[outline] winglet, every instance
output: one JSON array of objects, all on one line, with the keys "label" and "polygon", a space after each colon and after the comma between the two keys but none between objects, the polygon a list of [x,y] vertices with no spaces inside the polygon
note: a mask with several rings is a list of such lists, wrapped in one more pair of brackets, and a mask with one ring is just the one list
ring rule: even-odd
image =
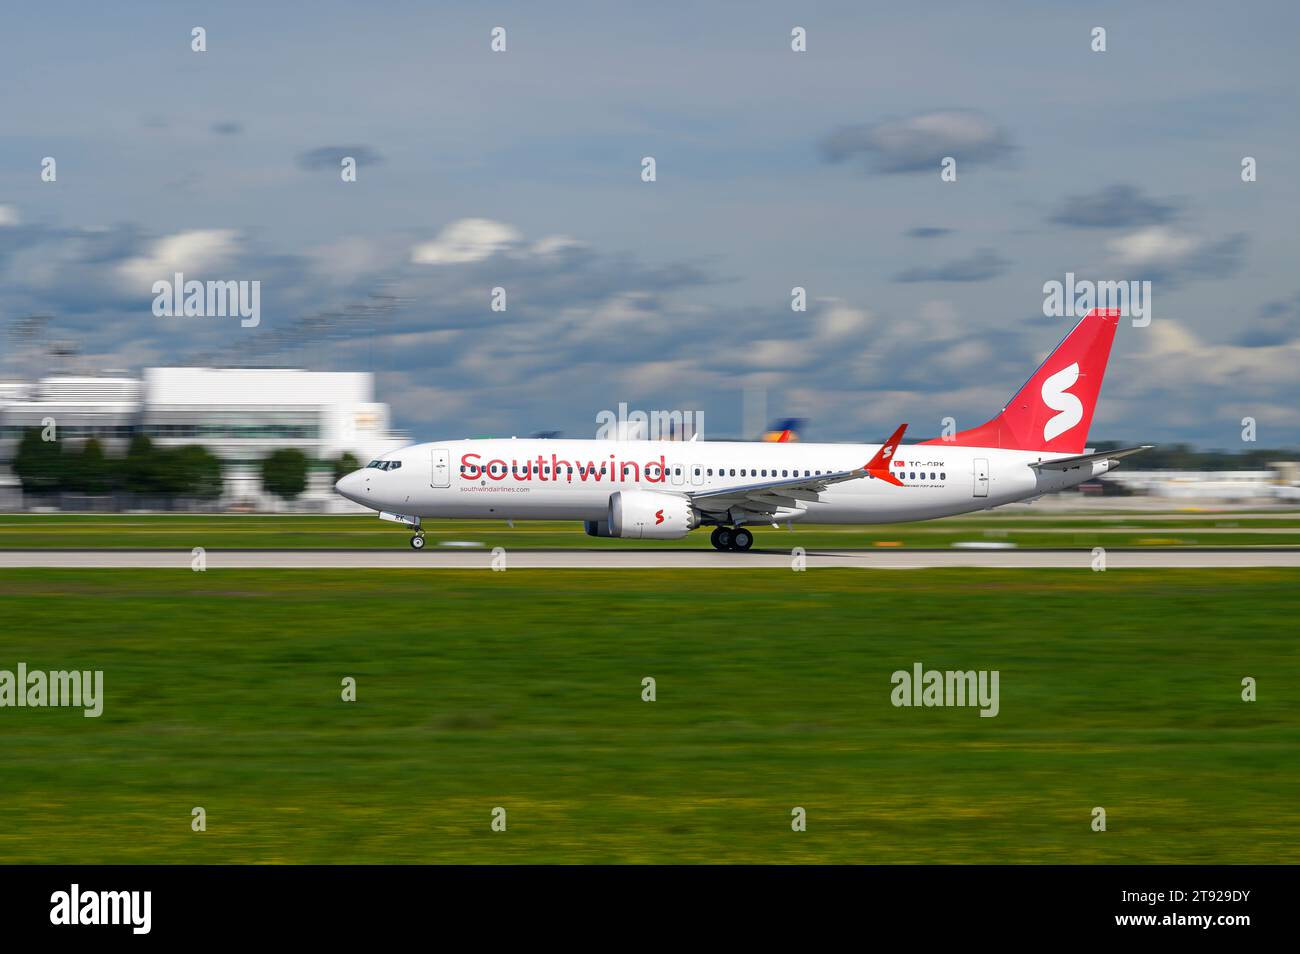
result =
[{"label": "winglet", "polygon": [[899,486],[903,486],[902,482],[890,472],[890,463],[907,427],[906,422],[900,426],[866,465],[864,469],[873,477]]}]

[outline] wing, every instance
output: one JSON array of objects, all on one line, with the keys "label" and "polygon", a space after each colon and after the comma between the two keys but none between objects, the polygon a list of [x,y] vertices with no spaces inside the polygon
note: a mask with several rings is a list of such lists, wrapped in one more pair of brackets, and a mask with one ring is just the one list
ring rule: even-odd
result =
[{"label": "wing", "polygon": [[1151,448],[1155,445],[1142,445],[1133,447],[1072,456],[1030,463],[1030,467],[1035,469],[1061,471],[1072,469],[1088,463],[1105,460],[1117,460]]},{"label": "wing", "polygon": [[894,485],[904,486],[889,470],[890,461],[908,425],[902,424],[864,467],[845,471],[805,477],[786,478],[712,490],[690,492],[688,495],[698,510],[717,513],[738,509],[760,514],[771,514],[782,508],[800,508],[801,503],[818,502],[821,494],[831,485],[867,477],[883,480]]}]

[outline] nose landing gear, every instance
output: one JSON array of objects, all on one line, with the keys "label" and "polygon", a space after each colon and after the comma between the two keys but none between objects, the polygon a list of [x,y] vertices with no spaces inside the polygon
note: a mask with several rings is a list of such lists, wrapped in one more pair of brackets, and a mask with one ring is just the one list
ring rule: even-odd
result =
[{"label": "nose landing gear", "polygon": [[746,551],[753,547],[753,534],[743,527],[737,528],[718,526],[713,530],[710,538],[713,546],[719,550]]},{"label": "nose landing gear", "polygon": [[422,550],[425,545],[425,540],[423,531],[419,531],[411,538],[410,543],[411,547],[416,550]]}]

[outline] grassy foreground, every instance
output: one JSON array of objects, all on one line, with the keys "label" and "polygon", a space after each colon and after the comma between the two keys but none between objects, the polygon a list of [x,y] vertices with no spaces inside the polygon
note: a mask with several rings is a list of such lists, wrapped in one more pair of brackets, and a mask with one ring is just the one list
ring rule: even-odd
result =
[{"label": "grassy foreground", "polygon": [[[757,526],[755,547],[788,550],[795,546],[816,549],[891,547],[949,548],[955,544],[1008,544],[1023,548],[1300,546],[1300,514],[1286,511],[1266,513],[1077,514],[1006,512],[993,511],[927,522],[866,526],[797,526],[794,531]],[[371,515],[136,515],[0,514],[0,549],[210,549],[405,549],[410,531]],[[681,547],[710,549],[708,532],[701,529],[667,545],[661,541],[613,540],[586,536],[579,521],[520,522],[510,529],[504,521],[442,521],[425,522],[429,547],[470,542],[486,547],[611,549]]]},{"label": "grassy foreground", "polygon": [[[1286,570],[987,571],[808,571],[261,571],[9,570],[0,572],[0,669],[104,669],[106,703],[98,720],[71,709],[0,709],[0,862],[1294,862],[1300,859],[1300,665],[1295,639],[1300,573]],[[920,661],[929,669],[999,669],[1001,714],[981,719],[973,708],[893,708],[890,674]],[[1240,701],[1242,676],[1258,679],[1259,702]],[[342,677],[357,678],[357,702],[340,700]],[[192,807],[207,809],[207,832],[190,831]],[[807,832],[791,832],[792,807],[808,810]],[[1089,830],[1094,806],[1107,809],[1108,831]],[[507,809],[508,831],[489,830],[494,807]],[[644,676],[657,679],[657,702],[640,700]]]}]

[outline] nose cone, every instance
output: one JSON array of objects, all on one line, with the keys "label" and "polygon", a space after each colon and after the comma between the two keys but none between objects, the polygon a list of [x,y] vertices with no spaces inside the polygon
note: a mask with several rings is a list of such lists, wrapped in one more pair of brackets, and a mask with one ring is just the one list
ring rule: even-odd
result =
[{"label": "nose cone", "polygon": [[336,492],[346,498],[355,502],[364,502],[360,499],[364,477],[360,471],[355,471],[340,478],[335,485]]}]

